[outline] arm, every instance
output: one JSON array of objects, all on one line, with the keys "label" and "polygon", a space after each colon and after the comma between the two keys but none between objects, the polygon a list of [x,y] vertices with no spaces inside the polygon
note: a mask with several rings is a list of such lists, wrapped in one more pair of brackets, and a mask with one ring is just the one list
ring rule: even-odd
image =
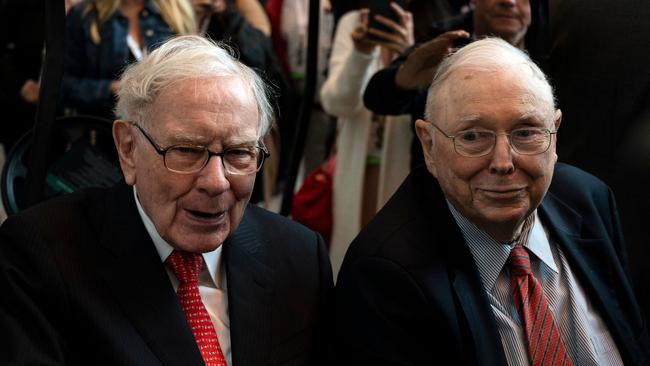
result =
[{"label": "arm", "polygon": [[270,21],[264,9],[261,5],[258,0],[235,0],[235,6],[238,12],[254,27],[263,33],[265,36],[270,37],[271,33],[271,26]]},{"label": "arm", "polygon": [[[107,78],[98,78],[92,70],[98,67],[99,59],[90,60],[87,55],[88,53],[86,48],[91,42],[87,39],[88,31],[84,29],[82,18],[83,3],[72,8],[66,19],[66,44],[64,70],[61,89],[61,96],[66,106],[86,106],[91,107],[96,106],[113,105],[113,95],[111,89],[112,80]],[[83,16],[94,16],[92,12]],[[97,45],[93,51],[99,53]],[[103,39],[102,42],[111,42]]]},{"label": "arm", "polygon": [[366,84],[372,72],[371,64],[378,56],[378,49],[373,45],[363,52],[356,49],[351,35],[355,30],[359,21],[359,12],[349,12],[341,18],[337,27],[329,63],[328,76],[320,91],[321,102],[326,112],[337,117],[343,117],[352,115],[362,108],[361,97]]},{"label": "arm", "polygon": [[364,102],[367,108],[375,112],[382,114],[397,115],[407,113],[411,113],[414,107],[413,103],[419,89],[426,89],[431,82],[439,64],[451,51],[456,39],[470,37],[466,31],[458,30],[444,33],[430,41],[419,46],[404,54],[393,62],[389,67],[377,73],[370,81],[364,95]]},{"label": "arm", "polygon": [[62,280],[46,245],[35,231],[33,223],[23,221],[18,217],[10,217],[0,228],[0,292],[2,296],[0,303],[0,326],[5,340],[0,348],[0,364],[23,365],[31,364],[46,365],[66,365],[65,351],[66,347],[61,334],[67,320],[64,314],[67,307],[60,294],[65,293]]}]

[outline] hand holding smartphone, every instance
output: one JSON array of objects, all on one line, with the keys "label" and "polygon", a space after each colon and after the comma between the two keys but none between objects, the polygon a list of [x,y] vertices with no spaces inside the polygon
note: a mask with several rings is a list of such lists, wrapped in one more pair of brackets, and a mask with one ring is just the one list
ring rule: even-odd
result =
[{"label": "hand holding smartphone", "polygon": [[[368,27],[373,28],[388,33],[393,33],[394,29],[382,23],[376,19],[377,15],[384,17],[400,25],[400,16],[390,5],[391,2],[395,3],[404,9],[404,0],[366,0],[364,6],[369,9],[368,23]],[[371,33],[369,33],[367,38],[377,41],[383,41],[382,37]]]}]

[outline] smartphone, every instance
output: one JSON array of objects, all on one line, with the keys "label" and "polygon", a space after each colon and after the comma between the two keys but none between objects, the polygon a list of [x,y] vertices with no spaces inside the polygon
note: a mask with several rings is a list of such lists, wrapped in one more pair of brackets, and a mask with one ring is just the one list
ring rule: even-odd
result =
[{"label": "smartphone", "polygon": [[[369,9],[368,24],[369,28],[373,28],[387,32],[392,32],[392,29],[375,20],[375,15],[380,15],[399,23],[399,19],[397,13],[391,8],[390,3],[393,2],[404,8],[405,4],[405,0],[366,0],[362,2],[362,7],[366,7]],[[372,39],[381,40],[381,39],[370,33],[368,37]]]}]

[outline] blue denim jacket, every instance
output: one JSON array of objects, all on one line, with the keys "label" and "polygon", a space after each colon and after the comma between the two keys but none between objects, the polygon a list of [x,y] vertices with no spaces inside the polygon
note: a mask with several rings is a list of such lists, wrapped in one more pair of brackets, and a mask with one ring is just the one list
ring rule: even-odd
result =
[{"label": "blue denim jacket", "polygon": [[[104,116],[110,118],[114,117],[112,111],[115,100],[110,90],[110,83],[119,78],[120,74],[132,59],[129,52],[126,39],[129,27],[129,21],[118,10],[101,25],[99,30],[101,38],[99,45],[93,43],[90,36],[90,26],[96,15],[95,9],[84,12],[90,1],[86,0],[72,8],[67,16],[66,33],[66,44],[64,73],[61,90],[61,95],[63,107],[75,109],[78,113]],[[163,19],[157,7],[149,0],[139,15],[139,24],[146,48],[149,52],[165,40],[174,34],[172,30]]]}]

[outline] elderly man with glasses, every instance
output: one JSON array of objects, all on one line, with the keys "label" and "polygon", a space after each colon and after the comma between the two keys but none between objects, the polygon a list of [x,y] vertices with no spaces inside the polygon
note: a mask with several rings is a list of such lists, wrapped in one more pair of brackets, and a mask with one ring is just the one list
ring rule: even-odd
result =
[{"label": "elderly man with glasses", "polygon": [[277,365],[281,364],[312,365],[323,359],[321,338],[332,284],[331,268],[322,238],[316,233],[282,217],[248,204],[256,176],[269,152],[261,141],[271,125],[272,109],[264,83],[256,73],[233,58],[229,52],[198,35],[173,38],[123,73],[113,134],[125,182],[109,190],[98,189],[82,191],[52,200],[9,218],[0,229],[0,326],[5,340],[0,348],[0,363],[15,365]]},{"label": "elderly man with glasses", "polygon": [[643,365],[650,363],[647,333],[629,281],[624,243],[612,193],[601,181],[571,166],[557,163],[556,142],[562,114],[555,106],[552,89],[542,71],[521,51],[498,38],[487,38],[464,47],[442,62],[429,89],[425,119],[415,123],[427,166],[415,169],[387,204],[351,244],[339,274],[335,292],[336,346],[345,364],[400,365]]}]

